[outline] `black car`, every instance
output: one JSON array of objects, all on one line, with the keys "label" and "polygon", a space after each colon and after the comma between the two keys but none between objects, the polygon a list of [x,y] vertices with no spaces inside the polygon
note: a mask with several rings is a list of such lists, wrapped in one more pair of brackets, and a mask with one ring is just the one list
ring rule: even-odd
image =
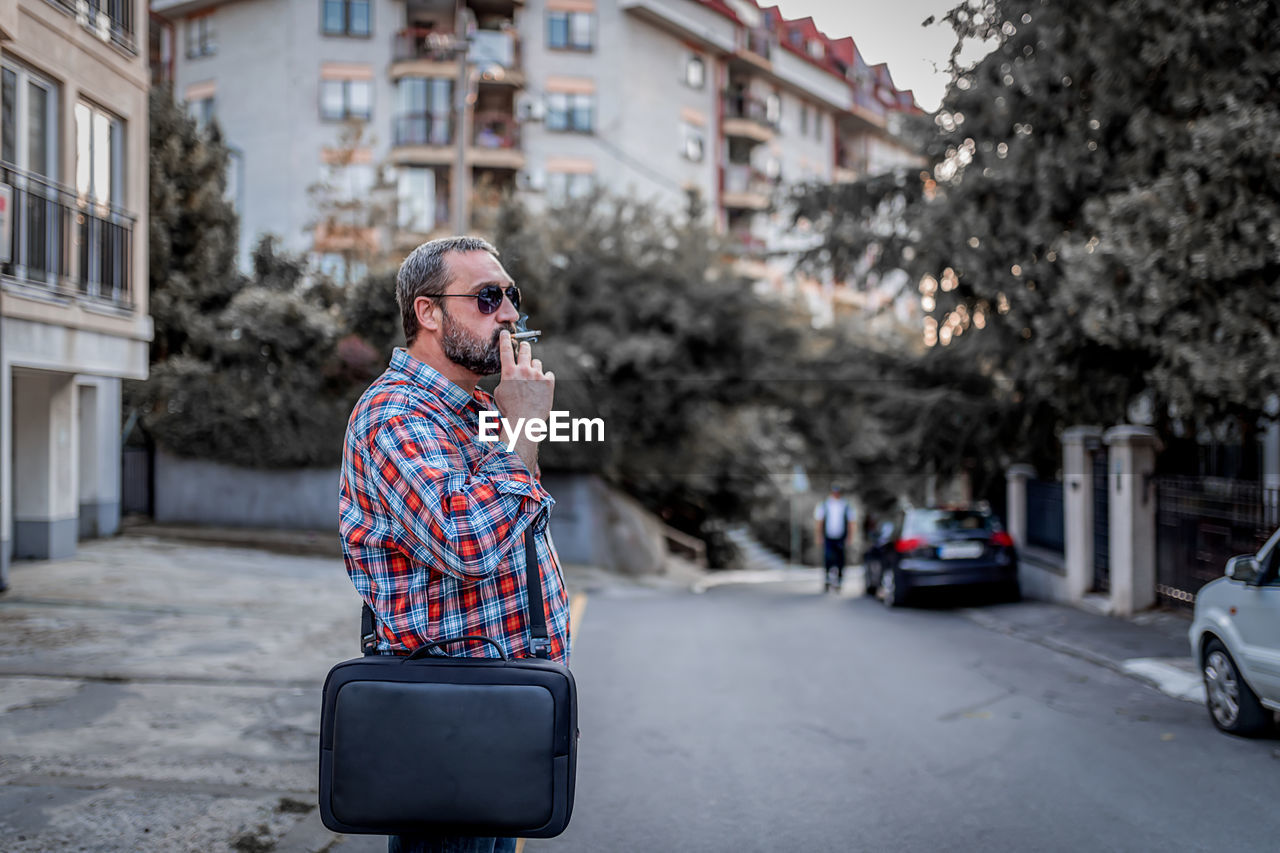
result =
[{"label": "black car", "polygon": [[915,508],[907,510],[897,522],[884,522],[873,545],[864,554],[867,593],[874,596],[878,590],[889,607],[901,606],[912,591],[920,588],[977,584],[999,586],[1012,600],[1020,597],[1016,555],[1012,539],[992,514],[984,509]]}]

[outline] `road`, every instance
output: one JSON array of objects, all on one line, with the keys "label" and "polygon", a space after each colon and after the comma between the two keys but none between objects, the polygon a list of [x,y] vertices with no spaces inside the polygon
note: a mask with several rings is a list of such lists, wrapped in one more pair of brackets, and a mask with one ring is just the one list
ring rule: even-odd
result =
[{"label": "road", "polygon": [[1273,807],[1274,741],[1247,741],[1224,736],[1212,728],[1203,709],[1095,665],[980,627],[959,610],[942,607],[889,611],[866,597],[821,597],[810,583],[715,588],[703,595],[620,588],[593,591],[575,643],[573,667],[580,689],[581,734],[577,801],[572,825],[559,839],[527,842],[527,853],[590,851],[1029,851],[1273,850],[1277,845]]}]

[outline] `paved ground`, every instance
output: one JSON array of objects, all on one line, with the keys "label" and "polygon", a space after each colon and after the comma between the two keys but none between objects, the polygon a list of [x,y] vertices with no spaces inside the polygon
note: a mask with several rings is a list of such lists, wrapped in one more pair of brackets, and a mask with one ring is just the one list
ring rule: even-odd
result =
[{"label": "paved ground", "polygon": [[[381,838],[337,838],[319,826],[314,807],[320,684],[332,663],[355,655],[359,602],[328,542],[284,536],[263,543],[276,551],[178,541],[154,528],[149,533],[84,544],[74,560],[15,564],[9,592],[0,597],[0,837],[4,851],[255,851],[364,853],[385,848]],[[1176,626],[1140,626],[1066,608],[1028,604],[958,612],[988,627],[1122,672],[1132,660],[1177,657]],[[573,566],[568,575],[574,593],[620,600],[657,595],[685,601],[695,574],[636,582]],[[846,590],[846,599],[858,594],[856,575]]]}]

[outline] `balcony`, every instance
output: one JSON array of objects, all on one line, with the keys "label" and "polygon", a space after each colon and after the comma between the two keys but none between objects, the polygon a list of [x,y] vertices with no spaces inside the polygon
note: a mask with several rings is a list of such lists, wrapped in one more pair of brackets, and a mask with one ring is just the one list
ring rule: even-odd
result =
[{"label": "balcony", "polygon": [[507,112],[492,111],[488,112],[476,112],[474,118],[474,130],[471,147],[468,152],[468,160],[471,165],[483,168],[519,169],[525,166],[525,156],[520,147],[520,128],[514,116]]},{"label": "balcony", "polygon": [[763,29],[743,29],[738,31],[733,57],[753,66],[767,70],[771,69],[771,60],[775,46],[772,34]]},{"label": "balcony", "polygon": [[745,139],[755,143],[768,142],[774,138],[776,123],[769,115],[768,106],[765,101],[742,92],[725,92],[723,98],[722,125],[726,137],[735,137]]},{"label": "balcony", "polygon": [[53,4],[75,17],[78,23],[104,41],[112,43],[132,55],[137,55],[134,14],[134,0],[48,0]]},{"label": "balcony", "polygon": [[0,263],[0,279],[18,286],[65,297],[82,297],[127,309],[132,306],[132,257],[134,217],[117,208],[80,200],[74,191],[34,174],[0,165],[0,182],[12,187],[12,224],[7,262]]},{"label": "balcony", "polygon": [[[457,77],[458,67],[454,35],[431,28],[409,28],[396,33],[390,75],[393,80],[403,77]],[[520,41],[514,32],[490,30],[478,30],[471,35],[467,56],[468,64],[474,68],[479,84],[522,87],[525,81],[520,65]]]},{"label": "balcony", "polygon": [[746,164],[730,164],[724,168],[724,179],[721,203],[724,208],[734,210],[759,211],[767,210],[770,206],[774,182],[761,172]]},{"label": "balcony", "polygon": [[392,159],[398,163],[411,163],[425,165],[450,165],[453,161],[454,123],[450,113],[433,113],[411,112],[398,114],[393,120]]}]

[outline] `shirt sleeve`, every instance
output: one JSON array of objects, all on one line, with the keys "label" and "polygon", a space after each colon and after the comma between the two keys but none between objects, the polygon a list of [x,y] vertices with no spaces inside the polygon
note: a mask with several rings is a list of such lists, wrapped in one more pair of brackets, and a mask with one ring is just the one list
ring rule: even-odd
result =
[{"label": "shirt sleeve", "polygon": [[525,529],[532,523],[537,531],[544,527],[554,502],[519,456],[499,444],[471,471],[450,430],[424,416],[406,415],[388,419],[373,436],[371,451],[380,474],[377,478],[380,499],[397,524],[400,544],[410,557],[459,579],[480,579],[491,575],[521,540]]}]

